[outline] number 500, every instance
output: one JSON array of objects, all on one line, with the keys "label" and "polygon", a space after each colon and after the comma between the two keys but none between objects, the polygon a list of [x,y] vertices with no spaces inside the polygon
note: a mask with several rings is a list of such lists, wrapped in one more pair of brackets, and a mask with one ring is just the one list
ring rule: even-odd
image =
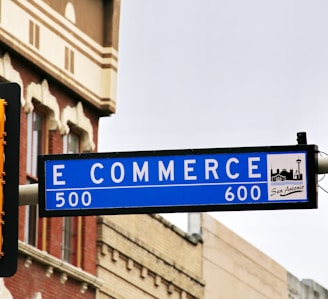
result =
[{"label": "number 500", "polygon": [[92,200],[91,194],[89,191],[85,191],[80,194],[80,195],[76,192],[72,191],[74,192],[69,192],[65,197],[65,192],[57,192],[56,195],[56,207],[59,208],[63,207],[66,203],[67,204],[71,207],[75,207],[79,205],[80,203],[84,206],[86,207],[90,205]]}]

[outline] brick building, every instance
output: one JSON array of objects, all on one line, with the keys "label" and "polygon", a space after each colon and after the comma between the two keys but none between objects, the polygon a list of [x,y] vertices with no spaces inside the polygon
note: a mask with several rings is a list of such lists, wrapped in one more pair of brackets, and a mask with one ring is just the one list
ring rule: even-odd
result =
[{"label": "brick building", "polygon": [[[21,87],[20,152],[20,185],[38,183],[37,158],[38,154],[68,153],[96,151],[99,117],[115,112],[116,95],[118,38],[120,6],[120,0],[47,0],[43,1],[19,0],[1,0],[0,5],[0,73],[1,81],[17,82]],[[18,270],[14,277],[4,279],[7,294],[3,298],[94,298],[101,285],[100,281],[96,276],[96,239],[97,217],[74,217],[38,218],[38,205],[19,207],[19,247]]]}]

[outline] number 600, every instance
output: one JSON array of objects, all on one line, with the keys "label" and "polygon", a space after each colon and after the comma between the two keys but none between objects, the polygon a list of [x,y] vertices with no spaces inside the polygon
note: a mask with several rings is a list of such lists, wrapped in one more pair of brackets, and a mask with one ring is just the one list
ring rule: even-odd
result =
[{"label": "number 600", "polygon": [[250,188],[250,192],[248,194],[248,188],[247,190],[246,186],[240,186],[237,188],[235,194],[232,190],[232,188],[230,185],[227,189],[225,193],[225,197],[226,201],[232,202],[236,197],[239,201],[245,201],[248,197],[250,194],[250,198],[255,201],[259,200],[261,196],[261,190],[259,186],[255,185]]}]

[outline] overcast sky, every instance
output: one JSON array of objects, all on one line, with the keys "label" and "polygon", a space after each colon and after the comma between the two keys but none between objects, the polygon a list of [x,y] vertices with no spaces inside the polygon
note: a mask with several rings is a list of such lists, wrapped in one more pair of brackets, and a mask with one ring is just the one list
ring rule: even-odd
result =
[{"label": "overcast sky", "polygon": [[[324,0],[277,0],[273,1],[253,0],[206,0],[202,1],[188,0],[167,1],[163,0],[122,0],[121,5],[121,15],[117,111],[114,116],[102,119],[100,123],[99,152],[126,151],[282,145],[296,145],[296,132],[307,131],[308,143],[319,145],[320,150],[328,152],[327,116],[328,104],[328,2]],[[299,278],[311,278],[328,289],[328,194],[319,190],[319,209],[296,211],[269,211],[212,213],[216,218],[274,259]],[[167,215],[169,220],[186,230],[187,224],[187,214]],[[328,189],[327,179],[321,177],[320,185]]]}]

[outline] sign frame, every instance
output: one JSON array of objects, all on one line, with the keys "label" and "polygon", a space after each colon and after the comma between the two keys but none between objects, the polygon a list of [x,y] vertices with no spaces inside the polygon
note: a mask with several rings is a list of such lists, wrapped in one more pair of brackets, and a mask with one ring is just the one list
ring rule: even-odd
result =
[{"label": "sign frame", "polygon": [[[316,145],[305,145],[272,146],[225,148],[184,149],[176,150],[142,151],[100,153],[65,154],[45,155],[38,156],[39,195],[39,217],[81,216],[96,215],[135,214],[168,213],[177,212],[196,212],[219,211],[267,210],[306,209],[313,209],[317,208],[318,200],[318,150]],[[164,206],[138,206],[134,207],[128,206],[104,208],[84,208],[52,210],[46,209],[46,175],[45,164],[49,161],[58,161],[104,159],[111,158],[115,159],[151,157],[167,157],[171,156],[178,157],[191,155],[236,154],[257,154],[282,153],[291,154],[305,152],[306,160],[306,179],[307,201],[297,202],[280,202],[260,203],[244,204],[240,203],[236,204],[202,204],[199,198],[199,204],[180,204]]]}]

